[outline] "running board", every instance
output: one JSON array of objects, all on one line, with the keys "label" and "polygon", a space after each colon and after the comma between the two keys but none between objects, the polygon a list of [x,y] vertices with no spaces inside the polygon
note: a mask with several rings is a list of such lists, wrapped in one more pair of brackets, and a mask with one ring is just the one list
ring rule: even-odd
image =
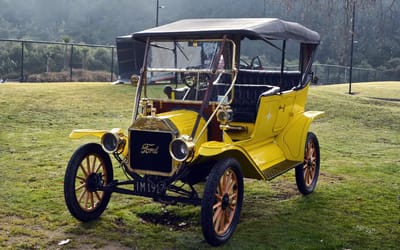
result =
[{"label": "running board", "polygon": [[301,163],[301,162],[285,160],[275,165],[264,170],[263,173],[267,180],[271,180],[278,176],[283,174],[297,166],[297,165]]}]

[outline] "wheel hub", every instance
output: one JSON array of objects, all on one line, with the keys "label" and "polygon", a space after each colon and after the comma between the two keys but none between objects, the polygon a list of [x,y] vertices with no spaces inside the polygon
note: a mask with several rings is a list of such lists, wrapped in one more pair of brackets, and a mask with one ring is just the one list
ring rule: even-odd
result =
[{"label": "wheel hub", "polygon": [[93,173],[89,175],[86,180],[86,189],[90,192],[94,192],[99,189],[98,188],[102,186],[102,178],[101,173],[97,174],[95,173]]},{"label": "wheel hub", "polygon": [[312,168],[312,161],[313,160],[309,159],[307,161],[307,168],[310,169]]},{"label": "wheel hub", "polygon": [[229,198],[228,194],[225,194],[222,199],[222,209],[225,210],[229,205]]}]

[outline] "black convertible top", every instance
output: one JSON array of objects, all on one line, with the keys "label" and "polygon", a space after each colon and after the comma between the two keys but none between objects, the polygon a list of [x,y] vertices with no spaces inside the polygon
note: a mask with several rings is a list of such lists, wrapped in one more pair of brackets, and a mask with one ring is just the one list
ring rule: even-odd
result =
[{"label": "black convertible top", "polygon": [[144,40],[149,36],[151,40],[172,39],[176,38],[185,39],[208,38],[220,38],[225,34],[231,37],[247,37],[251,39],[261,39],[284,40],[290,39],[299,41],[303,43],[312,44],[319,44],[320,38],[318,33],[297,23],[285,21],[277,18],[216,18],[212,19],[186,19],[178,21],[161,26],[145,30],[132,34],[132,38],[136,40]]}]

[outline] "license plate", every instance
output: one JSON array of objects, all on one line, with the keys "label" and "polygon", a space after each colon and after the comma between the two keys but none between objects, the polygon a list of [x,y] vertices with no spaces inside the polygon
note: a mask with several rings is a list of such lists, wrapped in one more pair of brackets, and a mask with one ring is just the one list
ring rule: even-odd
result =
[{"label": "license plate", "polygon": [[134,184],[134,189],[137,193],[148,194],[153,194],[157,195],[162,194],[164,193],[166,188],[165,183],[156,183],[144,181],[136,181]]}]

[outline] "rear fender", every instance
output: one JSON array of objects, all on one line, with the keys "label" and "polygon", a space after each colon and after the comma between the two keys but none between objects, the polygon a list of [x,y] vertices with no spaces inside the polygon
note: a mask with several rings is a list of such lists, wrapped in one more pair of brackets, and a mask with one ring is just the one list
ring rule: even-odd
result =
[{"label": "rear fender", "polygon": [[325,113],[322,111],[308,111],[298,115],[288,124],[283,132],[279,134],[277,138],[277,142],[283,151],[286,159],[293,161],[303,161],[304,155],[304,147],[308,131],[313,120],[322,117]]}]

